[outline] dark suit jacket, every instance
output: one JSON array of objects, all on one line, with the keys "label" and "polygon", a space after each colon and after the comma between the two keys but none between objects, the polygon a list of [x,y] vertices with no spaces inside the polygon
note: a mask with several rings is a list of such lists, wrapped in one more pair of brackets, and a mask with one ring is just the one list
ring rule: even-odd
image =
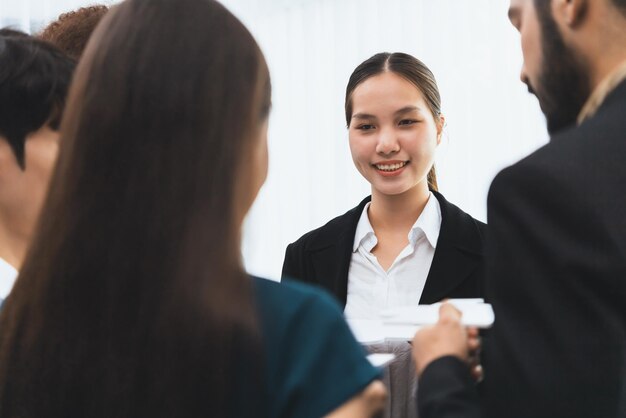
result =
[{"label": "dark suit jacket", "polygon": [[[497,175],[491,187],[488,204],[489,233],[486,250],[486,290],[495,311],[495,325],[484,345],[485,378],[481,388],[483,412],[488,417],[529,418],[621,418],[626,417],[626,82],[622,82],[607,98],[596,115],[579,126],[559,133],[544,147]],[[460,399],[472,403],[473,386],[467,385],[464,396],[457,391],[446,405],[447,384],[460,379],[463,369],[453,372],[446,362],[435,362],[431,370],[422,376],[419,392],[420,418],[462,416],[453,412]]]},{"label": "dark suit jacket", "polygon": [[[424,289],[419,303],[426,304],[437,302],[444,298],[483,297],[483,268],[482,255],[485,224],[476,220],[449,202],[439,193],[433,192],[440,205],[442,218],[441,228],[434,256]],[[357,225],[365,205],[371,200],[369,196],[355,208],[332,220],[325,225],[306,234],[287,248],[281,277],[294,279],[321,286],[335,296],[345,308],[347,296],[348,276]]]}]

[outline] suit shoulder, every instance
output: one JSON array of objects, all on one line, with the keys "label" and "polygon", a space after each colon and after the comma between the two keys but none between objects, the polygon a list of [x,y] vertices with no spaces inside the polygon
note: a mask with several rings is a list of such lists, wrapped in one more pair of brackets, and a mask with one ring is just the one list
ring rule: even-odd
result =
[{"label": "suit shoulder", "polygon": [[446,217],[446,224],[451,226],[457,232],[462,231],[470,236],[477,234],[481,243],[484,238],[487,228],[487,224],[475,218],[456,205],[446,200],[444,196],[441,193],[433,192],[439,201],[443,216]]},{"label": "suit shoulder", "polygon": [[[499,173],[494,180],[509,179],[534,173],[547,177],[561,176],[568,179],[579,175],[583,176],[586,174],[584,168],[593,162],[601,161],[616,153],[623,154],[626,150],[626,144],[622,139],[622,133],[626,128],[626,123],[608,112],[604,111],[579,126],[572,126],[557,133],[547,143],[516,163],[506,168]],[[618,131],[619,141],[615,136]]]},{"label": "suit shoulder", "polygon": [[[561,184],[575,184],[579,182],[595,184],[599,184],[607,178],[613,178],[615,173],[622,174],[622,156],[626,154],[626,143],[623,139],[623,133],[626,129],[626,121],[623,117],[623,109],[626,104],[626,82],[623,82],[607,99],[595,115],[578,126],[572,126],[561,131],[554,135],[548,143],[518,162],[499,173],[494,180],[493,186],[498,186],[504,178],[508,181],[526,177],[530,175],[533,180],[538,176],[548,180],[556,180]],[[597,178],[594,182],[589,179],[590,174]],[[619,159],[618,163],[609,163],[615,159]],[[593,166],[593,170],[588,169]]]},{"label": "suit shoulder", "polygon": [[483,222],[468,215],[471,219],[476,227],[482,240],[484,240],[487,232],[488,226],[487,224]]},{"label": "suit shoulder", "polygon": [[575,194],[584,190],[576,185],[586,184],[588,172],[585,168],[592,161],[597,162],[602,160],[603,156],[597,155],[601,147],[592,142],[598,138],[593,136],[589,130],[591,125],[579,127],[572,127],[554,136],[551,141],[530,154],[516,163],[504,169],[497,174],[491,184],[488,200],[495,194],[507,194],[513,188],[517,189],[519,193],[534,195],[538,193],[571,193]]},{"label": "suit shoulder", "polygon": [[524,188],[535,188],[543,184],[555,175],[555,168],[558,168],[556,163],[559,160],[558,153],[554,148],[554,143],[548,143],[517,162],[501,170],[494,178],[490,187],[489,196],[495,193],[505,192],[516,186]]},{"label": "suit shoulder", "polygon": [[[566,131],[553,138],[552,141],[518,162],[504,169],[495,176],[488,193],[488,217],[491,224],[495,215],[511,216],[512,211],[518,220],[520,216],[549,217],[554,222],[563,222],[574,215],[592,217],[596,209],[595,204],[604,201],[603,193],[613,196],[613,188],[593,188],[597,184],[606,184],[612,176],[607,174],[601,158],[594,155],[595,151],[587,149],[580,137],[581,133],[577,129]],[[588,169],[593,165],[593,170]],[[576,207],[575,211],[569,210]]]},{"label": "suit shoulder", "polygon": [[291,250],[299,251],[320,249],[335,243],[338,235],[344,232],[357,222],[366,203],[370,201],[370,197],[367,197],[357,206],[349,210],[343,214],[332,219],[322,226],[312,230],[306,233],[288,246],[288,251]]},{"label": "suit shoulder", "polygon": [[487,227],[487,224],[475,218],[454,204],[450,204],[457,210],[458,215],[462,222],[469,226],[475,226],[479,231],[484,232]]}]

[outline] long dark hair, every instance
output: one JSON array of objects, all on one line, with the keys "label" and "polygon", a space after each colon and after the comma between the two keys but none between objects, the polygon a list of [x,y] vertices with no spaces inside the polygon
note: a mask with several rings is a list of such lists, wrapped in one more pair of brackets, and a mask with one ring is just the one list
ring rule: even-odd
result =
[{"label": "long dark hair", "polygon": [[219,3],[209,0],[128,0],[110,10],[94,34],[74,77],[63,122],[60,155],[37,232],[14,289],[0,315],[0,417],[137,417],[242,416],[242,407],[255,408],[254,400],[238,401],[238,382],[247,387],[260,378],[260,342],[249,278],[245,275],[240,258],[241,198],[238,194],[247,178],[241,174],[253,158],[251,150],[269,106],[269,73],[256,42],[242,24]]},{"label": "long dark hair", "polygon": [[[441,100],[439,90],[434,75],[424,63],[409,54],[401,53],[378,53],[361,63],[351,74],[346,90],[345,101],[345,114],[347,126],[349,127],[353,111],[352,95],[357,86],[369,78],[384,72],[392,72],[404,78],[415,86],[422,94],[437,124],[441,115]],[[427,176],[428,187],[432,190],[438,190],[435,168],[433,164]]]}]

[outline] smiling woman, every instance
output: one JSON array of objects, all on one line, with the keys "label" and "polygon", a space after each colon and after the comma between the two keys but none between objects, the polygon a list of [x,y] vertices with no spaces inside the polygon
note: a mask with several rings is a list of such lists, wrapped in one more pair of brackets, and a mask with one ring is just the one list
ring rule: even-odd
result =
[{"label": "smiling woman", "polygon": [[356,207],[322,227],[308,233],[287,248],[282,276],[317,284],[329,290],[344,305],[346,316],[351,319],[375,319],[384,309],[436,302],[444,298],[459,297],[482,297],[482,248],[485,225],[450,203],[438,192],[434,166],[436,150],[440,143],[445,120],[440,109],[441,101],[434,75],[422,62],[410,55],[402,53],[379,53],[363,62],[354,70],[346,89],[345,112],[352,158],[357,169],[371,186],[371,196],[366,198]]},{"label": "smiling woman", "polygon": [[[438,192],[433,163],[440,142],[445,120],[440,110],[440,95],[432,72],[420,61],[410,55],[402,53],[379,53],[360,64],[353,72],[346,89],[345,112],[352,158],[357,169],[370,185],[372,193],[356,207],[305,235],[287,247],[282,276],[318,285],[332,293],[344,307],[344,315],[351,321],[379,319],[381,312],[387,309],[434,303],[445,298],[474,298],[483,296],[483,260],[482,253],[485,225],[450,203]],[[404,364],[399,360],[398,366],[391,365],[389,390],[394,416],[414,416],[413,385],[409,382],[396,380],[394,369],[413,370],[413,366]],[[407,341],[382,348],[402,359],[411,349]]]}]

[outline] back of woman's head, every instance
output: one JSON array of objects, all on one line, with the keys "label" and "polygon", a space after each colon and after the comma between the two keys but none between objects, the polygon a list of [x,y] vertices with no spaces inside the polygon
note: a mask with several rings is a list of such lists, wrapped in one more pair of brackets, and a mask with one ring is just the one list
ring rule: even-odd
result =
[{"label": "back of woman's head", "polygon": [[[355,89],[362,83],[368,79],[385,72],[390,72],[399,75],[414,85],[421,93],[434,119],[438,122],[441,116],[441,99],[438,87],[434,76],[430,69],[421,61],[409,54],[395,52],[397,53],[377,53],[357,66],[351,75],[346,88],[345,101],[345,112],[346,122],[349,127],[353,112],[352,96]],[[428,174],[428,183],[431,190],[438,190],[434,165]]]},{"label": "back of woman's head", "polygon": [[246,28],[219,3],[209,0],[128,0],[111,10],[97,29],[76,72],[63,121],[60,155],[39,228],[15,287],[0,317],[0,411],[3,417],[60,416],[72,417],[181,416],[203,413],[212,416],[238,415],[243,404],[232,402],[236,356],[253,357],[258,347],[251,292],[241,265],[239,251],[240,227],[250,174],[248,169],[256,136],[269,106],[269,74],[260,50]]}]

